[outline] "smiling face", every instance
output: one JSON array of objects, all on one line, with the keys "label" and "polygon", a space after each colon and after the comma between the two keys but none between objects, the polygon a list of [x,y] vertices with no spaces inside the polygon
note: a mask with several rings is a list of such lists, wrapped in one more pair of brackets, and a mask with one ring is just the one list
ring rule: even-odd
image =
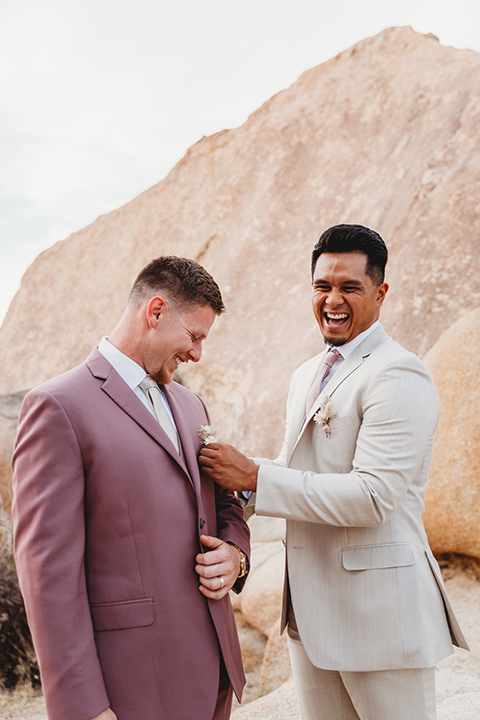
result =
[{"label": "smiling face", "polygon": [[213,308],[208,305],[192,304],[180,311],[176,311],[170,303],[164,303],[160,307],[152,306],[153,317],[147,340],[142,364],[145,370],[160,384],[167,384],[173,380],[175,370],[182,363],[199,361],[202,353],[202,343],[206,338],[216,318],[216,314]]},{"label": "smiling face", "polygon": [[376,284],[366,272],[367,256],[362,252],[340,253],[330,253],[326,252],[319,255],[315,268],[312,285],[313,290],[312,301],[314,314],[325,340],[335,346],[340,346],[350,341],[373,324],[378,318],[388,287],[386,283]]}]

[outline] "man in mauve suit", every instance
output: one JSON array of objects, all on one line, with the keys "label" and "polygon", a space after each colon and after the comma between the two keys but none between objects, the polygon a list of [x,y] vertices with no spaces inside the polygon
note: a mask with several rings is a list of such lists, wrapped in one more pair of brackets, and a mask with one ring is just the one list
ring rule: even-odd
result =
[{"label": "man in mauve suit", "polygon": [[377,319],[389,286],[383,281],[388,249],[378,234],[362,226],[342,225],[329,228],[316,243],[312,258],[313,312],[328,349],[303,364],[293,375],[288,398],[285,442],[276,462],[260,459],[255,464],[229,445],[213,444],[202,450],[200,462],[214,480],[236,491],[256,491],[256,514],[287,518],[287,562],[282,629],[288,624],[290,656],[303,719],[312,720],[433,720],[435,716],[435,663],[452,652],[452,643],[468,648],[446,597],[439,567],[430,550],[421,517],[435,431],[439,413],[439,400],[432,380],[421,360],[388,337]]},{"label": "man in mauve suit", "polygon": [[[210,421],[201,398],[171,380],[179,363],[200,361],[203,343],[215,319],[224,309],[221,293],[213,278],[195,261],[164,256],[148,264],[136,279],[123,317],[109,338],[104,338],[84,364],[37,387],[26,396],[21,411],[13,468],[15,553],[20,583],[39,661],[49,720],[226,720],[230,715],[233,690],[240,699],[245,679],[229,590],[240,591],[246,579],[250,534],[238,499],[200,472],[197,458],[201,445],[199,429]],[[152,385],[151,391],[140,386],[146,382]]]}]

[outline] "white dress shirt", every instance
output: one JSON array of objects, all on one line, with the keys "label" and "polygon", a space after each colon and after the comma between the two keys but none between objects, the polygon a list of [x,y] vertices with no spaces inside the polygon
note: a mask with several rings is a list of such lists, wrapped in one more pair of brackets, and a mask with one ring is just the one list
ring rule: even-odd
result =
[{"label": "white dress shirt", "polygon": [[[99,352],[106,358],[120,376],[133,391],[155,418],[155,413],[152,405],[144,391],[139,386],[147,374],[144,369],[133,360],[124,354],[111,344],[107,338],[103,337],[98,347]],[[176,430],[177,429],[175,423],[172,412],[165,395],[159,386],[160,395],[170,418]]]},{"label": "white dress shirt", "polygon": [[334,364],[328,376],[329,381],[342,364],[361,342],[367,338],[375,329],[379,324],[379,320],[376,320],[371,326],[344,345],[339,346],[335,346],[326,341],[327,349],[335,347],[339,353],[341,355]]}]

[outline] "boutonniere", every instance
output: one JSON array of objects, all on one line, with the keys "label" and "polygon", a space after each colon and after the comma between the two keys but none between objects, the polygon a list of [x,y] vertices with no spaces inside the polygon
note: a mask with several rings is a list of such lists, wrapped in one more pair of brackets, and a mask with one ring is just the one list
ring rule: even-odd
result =
[{"label": "boutonniere", "polygon": [[329,437],[330,433],[330,422],[333,416],[332,413],[331,401],[329,396],[325,395],[321,400],[320,406],[316,413],[314,414],[313,419],[316,424],[320,425],[325,433],[326,437]]},{"label": "boutonniere", "polygon": [[202,441],[205,446],[212,443],[219,443],[220,441],[218,430],[214,426],[210,425],[204,425],[199,428],[198,433]]}]

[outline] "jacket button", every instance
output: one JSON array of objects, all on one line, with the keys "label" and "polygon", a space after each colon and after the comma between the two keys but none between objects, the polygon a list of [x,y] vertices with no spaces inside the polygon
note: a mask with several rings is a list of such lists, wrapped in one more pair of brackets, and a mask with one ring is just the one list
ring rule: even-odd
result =
[{"label": "jacket button", "polygon": [[200,518],[199,523],[200,529],[204,528],[205,522],[203,518]]}]

